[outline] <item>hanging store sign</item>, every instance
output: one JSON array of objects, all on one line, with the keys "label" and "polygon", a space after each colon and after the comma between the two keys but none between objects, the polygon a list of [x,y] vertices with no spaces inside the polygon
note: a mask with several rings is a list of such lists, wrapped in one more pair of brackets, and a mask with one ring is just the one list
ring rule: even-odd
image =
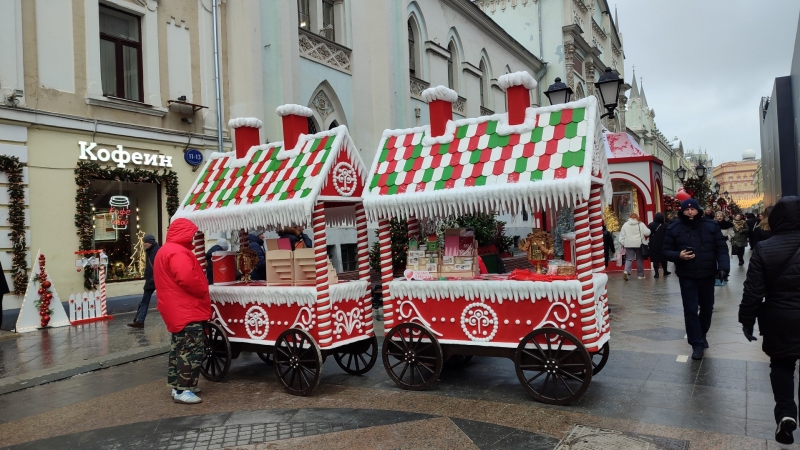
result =
[{"label": "hanging store sign", "polygon": [[172,157],[159,154],[155,154],[142,152],[129,152],[123,149],[123,145],[117,145],[115,150],[111,151],[105,148],[97,148],[97,144],[93,142],[89,143],[83,141],[79,141],[80,151],[79,160],[86,160],[106,162],[112,161],[120,168],[125,168],[127,164],[131,163],[136,165],[140,165],[160,167],[172,167]]}]

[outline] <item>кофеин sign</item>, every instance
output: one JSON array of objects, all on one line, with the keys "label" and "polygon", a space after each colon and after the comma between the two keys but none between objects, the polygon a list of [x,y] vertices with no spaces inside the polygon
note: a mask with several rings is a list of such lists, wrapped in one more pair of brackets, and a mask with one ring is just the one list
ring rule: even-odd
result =
[{"label": "\u043a\u043e\u0444\u0435\u0438\u043d sign", "polygon": [[140,152],[129,152],[123,149],[123,145],[117,145],[115,150],[110,151],[104,148],[96,148],[97,144],[93,142],[89,143],[82,141],[78,141],[81,150],[79,159],[86,160],[106,162],[113,161],[120,168],[125,168],[128,163],[139,165],[162,167],[172,167],[172,157],[163,155]]}]

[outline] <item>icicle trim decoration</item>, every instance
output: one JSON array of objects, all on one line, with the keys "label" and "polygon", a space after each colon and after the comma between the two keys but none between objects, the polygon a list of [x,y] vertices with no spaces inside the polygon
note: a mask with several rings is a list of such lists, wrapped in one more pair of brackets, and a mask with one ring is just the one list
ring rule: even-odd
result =
[{"label": "icicle trim decoration", "polygon": [[[242,228],[247,229],[262,227],[272,229],[293,225],[308,226],[316,199],[324,187],[334,163],[337,159],[340,152],[344,150],[364,183],[367,173],[366,167],[349,134],[346,126],[342,125],[333,129],[312,135],[301,135],[296,148],[301,149],[314,140],[327,136],[336,136],[332,146],[332,151],[314,182],[311,193],[306,197],[251,204],[230,205],[225,207],[202,210],[187,209],[186,205],[197,184],[197,180],[190,189],[173,218],[186,218],[205,231],[222,231]],[[251,161],[256,151],[282,146],[282,142],[274,143],[251,147],[245,158],[240,158],[239,161]],[[201,174],[205,172],[210,164],[223,157],[229,157],[226,167],[235,159],[235,152],[216,153],[210,158]]]},{"label": "icicle trim decoration", "polygon": [[390,295],[393,300],[398,300],[415,298],[420,299],[424,302],[428,300],[449,300],[454,301],[459,298],[464,298],[468,301],[478,300],[496,302],[502,304],[503,301],[530,301],[534,302],[541,299],[557,300],[562,298],[569,302],[579,299],[582,292],[581,282],[577,280],[572,280],[545,282],[515,281],[488,281],[470,280],[461,282],[445,281],[393,281],[388,283],[390,290]]},{"label": "icicle trim decoration", "polygon": [[348,227],[352,228],[356,226],[356,216],[355,205],[350,205],[346,206],[326,206],[325,211],[325,222],[327,227]]},{"label": "icicle trim decoration", "polygon": [[457,92],[444,86],[440,85],[438,86],[426,89],[422,92],[420,96],[422,100],[428,103],[433,101],[438,100],[454,103],[458,100],[458,96]]},{"label": "icicle trim decoration", "polygon": [[283,117],[289,115],[295,115],[305,117],[310,117],[314,114],[310,108],[301,105],[293,104],[286,104],[280,106],[276,108],[276,115]]},{"label": "icicle trim decoration", "polygon": [[538,85],[535,79],[526,71],[521,71],[519,72],[511,73],[500,76],[497,81],[498,86],[504,91],[513,86],[523,86],[529,90],[535,90]]},{"label": "icicle trim decoration", "polygon": [[[317,296],[316,287],[274,286],[221,286],[211,285],[209,291],[213,302],[223,304],[239,304],[244,307],[249,304],[270,305],[296,305],[309,306],[315,304]],[[363,298],[367,285],[367,281],[351,281],[328,286],[331,304],[346,301],[359,301]]]},{"label": "icicle trim decoration", "polygon": [[229,128],[235,129],[242,127],[250,127],[259,129],[263,127],[262,121],[256,118],[248,117],[242,118],[236,118],[229,120],[228,124]]}]

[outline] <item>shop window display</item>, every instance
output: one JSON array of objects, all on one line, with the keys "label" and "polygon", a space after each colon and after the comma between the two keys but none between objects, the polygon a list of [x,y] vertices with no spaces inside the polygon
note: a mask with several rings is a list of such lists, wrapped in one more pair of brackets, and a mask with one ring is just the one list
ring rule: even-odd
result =
[{"label": "shop window display", "polygon": [[153,234],[160,241],[159,219],[161,207],[157,185],[151,183],[93,180],[91,186],[92,222],[94,233],[94,249],[103,249],[109,258],[108,275],[108,282],[142,279],[145,266],[143,240],[144,234]]}]

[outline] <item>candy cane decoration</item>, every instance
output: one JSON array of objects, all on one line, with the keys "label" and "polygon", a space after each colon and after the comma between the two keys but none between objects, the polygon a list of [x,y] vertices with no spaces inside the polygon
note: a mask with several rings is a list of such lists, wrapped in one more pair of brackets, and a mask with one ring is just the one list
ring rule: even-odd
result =
[{"label": "candy cane decoration", "polygon": [[394,302],[391,298],[389,288],[389,284],[393,279],[392,255],[390,222],[387,220],[378,220],[379,232],[379,243],[380,265],[382,289],[384,320],[384,329],[388,331],[394,326]]},{"label": "candy cane decoration", "polygon": [[201,267],[205,270],[207,263],[205,257],[205,241],[204,234],[201,230],[194,234],[193,243],[193,252]]},{"label": "candy cane decoration", "polygon": [[409,238],[413,237],[419,239],[419,220],[415,217],[412,216],[407,219],[408,235]]},{"label": "candy cane decoration", "polygon": [[599,337],[595,325],[595,319],[592,254],[592,242],[589,223],[589,204],[582,201],[576,208],[574,213],[576,240],[576,266],[578,279],[581,283],[582,293],[579,302],[583,335],[581,340],[588,348],[590,343],[597,341]]},{"label": "candy cane decoration", "polygon": [[321,348],[329,347],[332,342],[331,301],[329,295],[329,287],[327,259],[327,251],[326,228],[323,203],[316,203],[312,217],[314,237],[314,248],[316,272],[316,282],[317,300],[315,305],[318,327],[318,341]]},{"label": "candy cane decoration", "polygon": [[100,252],[100,257],[98,261],[98,269],[100,290],[99,291],[101,299],[101,316],[107,316],[107,308],[106,285],[106,264],[103,263],[105,255],[104,252]]},{"label": "candy cane decoration", "polygon": [[602,224],[603,220],[601,198],[601,186],[596,184],[591,187],[589,203],[589,224],[591,237],[592,259],[592,268],[593,272],[604,272],[605,266],[603,235]]},{"label": "candy cane decoration", "polygon": [[359,280],[367,282],[367,287],[361,302],[363,310],[364,323],[369,324],[365,334],[371,335],[373,331],[372,324],[372,314],[370,272],[368,236],[367,222],[363,204],[358,203],[355,208],[358,257]]}]

